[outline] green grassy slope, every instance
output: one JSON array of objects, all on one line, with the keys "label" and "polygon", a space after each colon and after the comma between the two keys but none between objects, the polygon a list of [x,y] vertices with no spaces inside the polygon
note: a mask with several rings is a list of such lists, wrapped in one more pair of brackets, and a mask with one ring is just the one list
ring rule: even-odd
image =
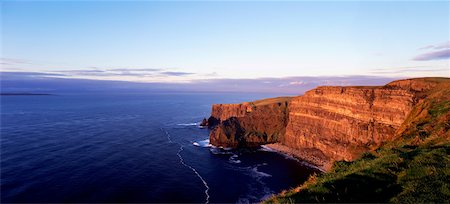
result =
[{"label": "green grassy slope", "polygon": [[331,171],[320,175],[314,175],[300,187],[286,191],[267,200],[266,203],[330,202],[382,202],[405,203],[422,203],[427,202],[450,203],[450,198],[450,130],[450,86],[449,79],[428,93],[428,97],[416,105],[398,132],[398,139],[370,152],[365,153],[360,159],[352,162],[336,161]]},{"label": "green grassy slope", "polygon": [[261,106],[270,104],[279,103],[283,103],[288,102],[293,98],[291,97],[278,97],[274,98],[270,98],[259,100],[258,100],[251,102],[250,103],[255,106]]}]

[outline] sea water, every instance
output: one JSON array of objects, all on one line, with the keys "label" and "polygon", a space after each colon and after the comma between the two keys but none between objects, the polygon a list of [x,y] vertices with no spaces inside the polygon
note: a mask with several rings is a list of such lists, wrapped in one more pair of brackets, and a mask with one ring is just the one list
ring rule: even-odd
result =
[{"label": "sea water", "polygon": [[1,96],[1,202],[194,202],[198,203],[215,202],[247,203],[256,202],[282,190],[297,186],[306,180],[308,176],[317,171],[294,160],[277,153],[258,149],[226,150],[215,148],[209,145],[208,130],[199,127],[198,122],[210,115],[212,103],[235,103],[270,97],[263,94],[156,94],[100,94],[32,96]]}]

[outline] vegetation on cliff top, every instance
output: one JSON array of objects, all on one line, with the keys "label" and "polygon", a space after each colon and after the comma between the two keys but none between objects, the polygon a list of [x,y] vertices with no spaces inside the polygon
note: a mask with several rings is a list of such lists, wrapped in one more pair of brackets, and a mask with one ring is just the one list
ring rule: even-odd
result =
[{"label": "vegetation on cliff top", "polygon": [[258,100],[251,102],[250,103],[255,106],[260,106],[272,104],[279,103],[283,103],[288,102],[293,98],[289,97],[276,97],[274,98],[270,98]]},{"label": "vegetation on cliff top", "polygon": [[448,79],[428,93],[428,97],[423,100],[416,105],[398,132],[398,139],[370,152],[365,153],[360,159],[352,162],[339,161],[335,163],[330,172],[319,175],[313,175],[302,186],[286,191],[267,200],[266,203],[330,202],[382,202],[405,203],[418,203],[431,202],[448,203],[450,199],[450,141],[450,84]]}]

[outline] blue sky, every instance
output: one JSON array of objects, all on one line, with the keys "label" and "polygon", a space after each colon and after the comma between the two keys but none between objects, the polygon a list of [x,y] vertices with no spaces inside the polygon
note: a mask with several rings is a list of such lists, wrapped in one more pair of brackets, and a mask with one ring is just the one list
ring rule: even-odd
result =
[{"label": "blue sky", "polygon": [[1,1],[2,71],[55,73],[72,78],[102,79],[147,82],[190,82],[194,80],[229,78],[235,79],[250,78],[306,76],[338,76],[363,75],[389,77],[450,76],[449,60],[450,56],[450,3],[445,1],[435,2],[355,2],[223,2],[95,1]]}]

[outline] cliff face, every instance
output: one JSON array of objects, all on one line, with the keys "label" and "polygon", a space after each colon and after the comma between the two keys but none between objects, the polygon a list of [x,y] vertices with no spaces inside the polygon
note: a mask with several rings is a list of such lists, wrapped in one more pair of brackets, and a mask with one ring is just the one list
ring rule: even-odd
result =
[{"label": "cliff face", "polygon": [[212,128],[210,134],[210,143],[216,146],[229,147],[251,147],[263,144],[277,142],[284,134],[288,118],[287,111],[288,101],[291,99],[286,97],[284,98],[276,98],[238,104],[221,104],[213,105],[211,117],[208,120],[208,125]]},{"label": "cliff face", "polygon": [[276,142],[284,148],[289,148],[294,155],[321,167],[328,169],[333,161],[340,160],[353,160],[365,151],[376,148],[394,139],[397,131],[417,103],[427,96],[428,91],[443,81],[449,82],[445,79],[434,79],[424,78],[395,81],[384,86],[364,87],[351,87],[329,86],[319,87],[309,91],[302,96],[295,97],[285,103],[267,102],[260,106],[250,103],[223,105],[214,105],[212,110],[211,123],[212,130],[210,134],[210,140],[213,145],[227,147],[254,146]]},{"label": "cliff face", "polygon": [[[332,168],[326,173],[312,177],[307,181],[296,188],[284,191],[262,203],[311,203],[315,202],[332,203],[365,203],[369,202],[392,203],[441,203],[450,201],[448,182],[448,165],[450,161],[449,153],[450,147],[450,79],[433,79],[407,80],[393,83],[389,85],[413,92],[417,102],[395,134],[396,139],[381,146],[374,151],[367,152],[359,158],[351,162],[345,161],[335,162]],[[425,86],[415,86],[426,81]],[[440,82],[436,86],[435,82]]]},{"label": "cliff face", "polygon": [[390,87],[319,87],[315,89],[307,92],[304,96],[294,98],[290,104],[289,121],[286,130],[286,134],[281,143],[292,148],[305,151],[311,149],[319,150],[324,157],[323,162],[338,160],[352,160],[362,152],[374,147],[377,147],[383,143],[392,140],[396,131],[408,115],[416,101],[414,92],[406,89]]}]

